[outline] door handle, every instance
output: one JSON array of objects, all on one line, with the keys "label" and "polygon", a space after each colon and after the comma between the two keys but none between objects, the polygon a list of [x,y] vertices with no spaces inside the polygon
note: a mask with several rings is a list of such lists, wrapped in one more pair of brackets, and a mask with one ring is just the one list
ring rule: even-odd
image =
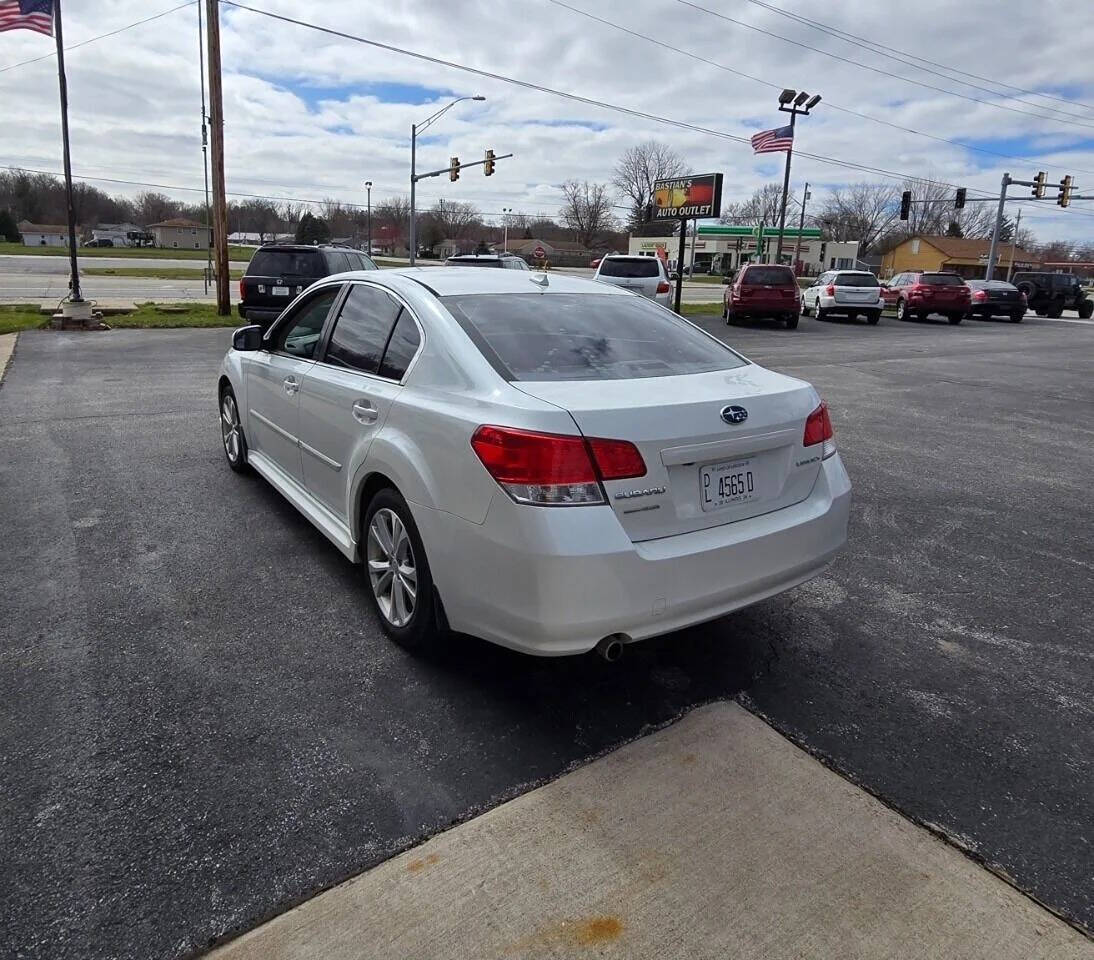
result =
[{"label": "door handle", "polygon": [[286,393],[292,396],[299,390],[299,382],[292,376],[288,376],[283,381],[283,385]]},{"label": "door handle", "polygon": [[376,422],[378,418],[378,411],[368,400],[357,400],[352,407],[352,414],[355,420],[362,424],[371,424]]}]

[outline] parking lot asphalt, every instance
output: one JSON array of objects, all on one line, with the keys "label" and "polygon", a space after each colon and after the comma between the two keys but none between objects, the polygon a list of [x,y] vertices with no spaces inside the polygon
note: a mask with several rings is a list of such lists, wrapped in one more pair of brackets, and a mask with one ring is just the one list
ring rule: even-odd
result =
[{"label": "parking lot asphalt", "polygon": [[100,334],[23,333],[0,391],[0,565],[5,587],[0,629],[0,823],[3,827],[0,956],[171,958],[193,954],[390,855],[709,700],[735,697],[842,772],[915,819],[933,825],[1058,912],[1094,928],[1094,707],[1089,593],[1094,556],[1089,478],[1094,470],[1094,324],[898,323],[886,317],[878,327],[803,319],[801,328],[707,326],[759,362],[812,380],[830,404],[840,447],[855,486],[851,543],[824,578],[715,623],[633,647],[613,667],[592,659],[534,660],[461,637],[436,661],[411,658],[381,636],[353,567],[261,479],[236,477],[222,462],[213,392],[226,330],[116,331]]}]

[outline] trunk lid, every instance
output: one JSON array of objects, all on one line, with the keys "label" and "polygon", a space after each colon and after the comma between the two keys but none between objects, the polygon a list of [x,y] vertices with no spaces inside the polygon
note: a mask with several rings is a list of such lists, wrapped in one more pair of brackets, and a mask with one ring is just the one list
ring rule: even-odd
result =
[{"label": "trunk lid", "polygon": [[[751,364],[737,369],[698,374],[630,380],[522,382],[512,384],[526,393],[568,410],[585,436],[632,441],[640,450],[647,469],[645,477],[604,483],[611,506],[632,541],[649,540],[718,526],[787,507],[806,498],[815,483],[821,460],[820,446],[803,447],[804,421],[820,401],[811,385]],[[746,409],[747,419],[729,424],[721,416],[727,406]]]}]

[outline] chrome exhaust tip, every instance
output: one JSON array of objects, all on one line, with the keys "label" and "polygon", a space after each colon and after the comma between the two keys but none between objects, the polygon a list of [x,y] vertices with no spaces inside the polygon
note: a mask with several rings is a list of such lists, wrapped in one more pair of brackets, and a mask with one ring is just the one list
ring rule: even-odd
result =
[{"label": "chrome exhaust tip", "polygon": [[596,653],[605,661],[611,663],[617,662],[622,657],[624,645],[621,635],[616,634],[608,636],[599,641],[595,648]]}]

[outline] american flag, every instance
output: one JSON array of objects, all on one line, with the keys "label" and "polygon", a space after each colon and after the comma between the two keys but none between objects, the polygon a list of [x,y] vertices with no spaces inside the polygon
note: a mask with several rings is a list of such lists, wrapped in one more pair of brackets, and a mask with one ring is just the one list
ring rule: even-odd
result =
[{"label": "american flag", "polygon": [[0,0],[0,32],[22,28],[32,30],[49,36],[53,36],[53,0]]},{"label": "american flag", "polygon": [[751,142],[755,154],[770,152],[787,152],[791,150],[793,145],[793,128],[788,125],[783,127],[763,131],[752,136]]}]

